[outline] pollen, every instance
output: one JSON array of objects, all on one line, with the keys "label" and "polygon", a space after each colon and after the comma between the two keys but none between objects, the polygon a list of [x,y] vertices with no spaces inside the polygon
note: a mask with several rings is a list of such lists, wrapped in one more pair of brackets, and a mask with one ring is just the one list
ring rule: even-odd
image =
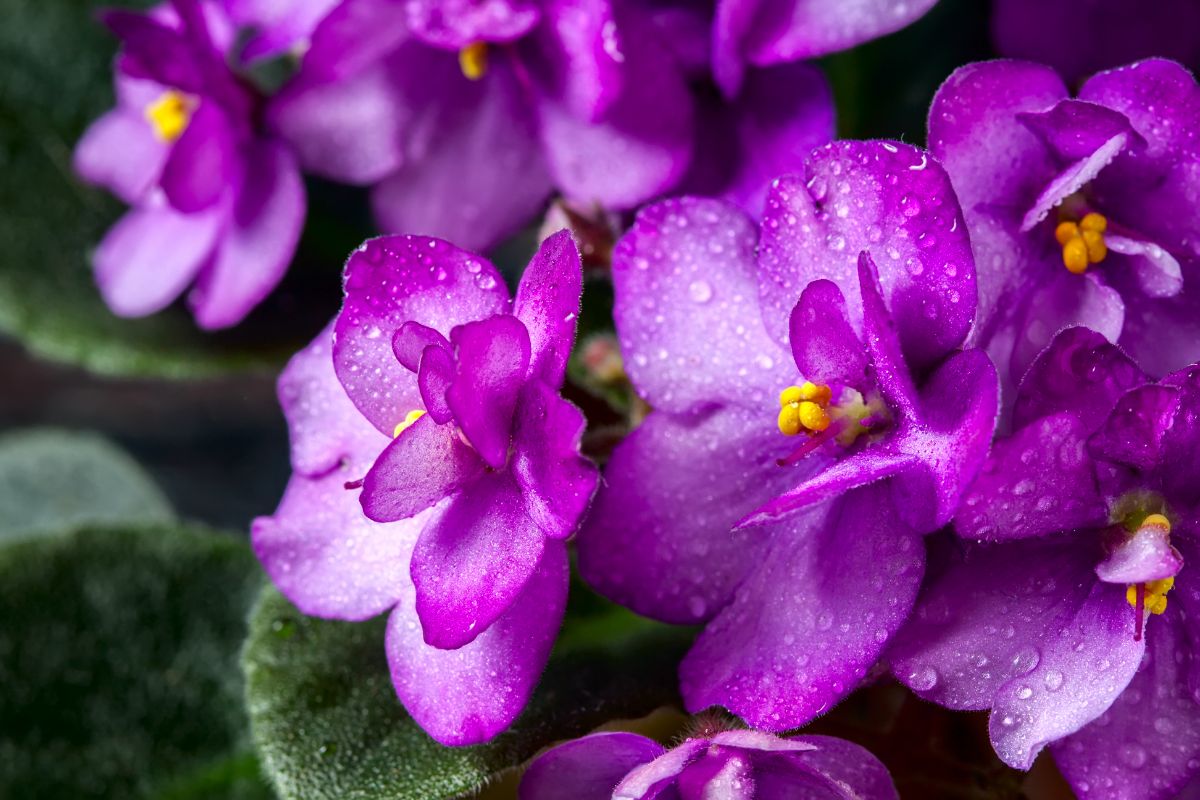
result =
[{"label": "pollen", "polygon": [[1089,265],[1101,262],[1107,256],[1107,249],[1103,235],[1107,228],[1107,218],[1096,212],[1090,212],[1077,222],[1069,220],[1061,221],[1055,229],[1055,239],[1062,248],[1062,258],[1067,269],[1074,274],[1083,274]]},{"label": "pollen", "polygon": [[1171,530],[1171,525],[1167,517],[1161,514],[1155,513],[1149,515],[1143,519],[1140,527],[1145,527],[1152,526],[1164,528],[1168,534]]},{"label": "pollen", "polygon": [[828,410],[832,397],[832,390],[827,386],[806,382],[800,386],[789,386],[780,393],[780,410],[777,421],[780,432],[788,436],[794,436],[804,431],[810,433],[818,433],[827,429],[832,421]]},{"label": "pollen", "polygon": [[393,432],[393,438],[398,437],[402,432],[406,430],[418,421],[426,412],[420,409],[413,409],[407,413],[404,420],[396,425]]},{"label": "pollen", "polygon": [[486,42],[476,42],[461,49],[458,54],[459,65],[463,75],[470,80],[474,81],[480,79],[486,74],[488,62],[488,54]]},{"label": "pollen", "polygon": [[168,90],[145,108],[144,115],[157,137],[163,142],[172,143],[179,139],[189,124],[193,104],[186,95],[175,90]]},{"label": "pollen", "polygon": [[1160,615],[1164,613],[1167,607],[1167,595],[1174,586],[1174,577],[1168,577],[1163,579],[1148,582],[1144,584],[1136,584],[1127,586],[1126,598],[1128,603],[1133,607],[1137,608],[1137,594],[1139,586],[1144,586],[1144,607],[1153,614]]}]

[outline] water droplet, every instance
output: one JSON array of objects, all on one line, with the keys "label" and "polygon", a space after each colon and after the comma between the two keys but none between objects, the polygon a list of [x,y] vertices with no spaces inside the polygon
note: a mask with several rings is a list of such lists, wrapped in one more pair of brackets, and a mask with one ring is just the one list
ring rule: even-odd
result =
[{"label": "water droplet", "polygon": [[934,688],[937,684],[939,676],[935,668],[928,665],[922,665],[915,668],[908,678],[909,684],[914,691],[928,691]]},{"label": "water droplet", "polygon": [[712,298],[713,292],[711,285],[707,281],[701,280],[696,280],[691,283],[688,288],[689,297],[695,302],[702,304],[706,303]]},{"label": "water droplet", "polygon": [[1049,691],[1057,691],[1062,687],[1064,678],[1063,673],[1057,670],[1048,670],[1044,677],[1044,684]]}]

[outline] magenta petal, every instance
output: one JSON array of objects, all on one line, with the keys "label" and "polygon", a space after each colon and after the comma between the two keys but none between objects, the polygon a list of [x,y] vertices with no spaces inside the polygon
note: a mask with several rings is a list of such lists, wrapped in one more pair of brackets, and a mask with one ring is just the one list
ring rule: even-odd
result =
[{"label": "magenta petal", "polygon": [[476,480],[450,502],[441,518],[423,531],[412,556],[412,578],[416,588],[416,610],[421,619],[425,642],[435,647],[452,650],[473,641],[512,606],[533,575],[544,552],[556,551],[557,544],[547,547],[545,535],[524,510],[521,488],[505,473],[488,473]]},{"label": "magenta petal", "polygon": [[851,323],[857,328],[862,321],[856,265],[861,252],[868,251],[879,266],[886,299],[895,320],[904,354],[919,371],[961,344],[975,316],[976,292],[970,240],[946,172],[922,150],[902,143],[844,141],[821,147],[811,155],[804,176],[786,176],[776,181],[767,199],[759,258],[759,285],[768,329],[781,340],[786,334],[788,317],[803,287],[814,279],[827,278],[837,283],[847,299]]},{"label": "magenta petal", "polygon": [[414,610],[413,584],[403,581],[401,598],[388,623],[387,652],[393,683],[402,702],[417,723],[438,742],[448,746],[469,745],[489,740],[509,727],[524,708],[545,666],[565,610],[568,582],[568,564],[564,546],[549,546],[522,591],[503,615],[471,642],[455,650],[438,649],[422,640],[421,625]]},{"label": "magenta petal", "polygon": [[1156,244],[1142,240],[1130,238],[1107,232],[1104,239],[1109,251],[1127,256],[1125,261],[1132,265],[1135,278],[1139,287],[1149,297],[1170,297],[1178,294],[1183,289],[1183,279],[1180,264],[1174,256]]},{"label": "magenta petal", "polygon": [[574,532],[596,489],[599,474],[592,462],[580,454],[580,440],[587,422],[579,409],[560,397],[554,388],[533,379],[523,387],[518,403],[515,422],[511,471],[522,490],[527,514],[549,538],[564,539]]},{"label": "magenta petal", "polygon": [[1125,585],[1142,583],[1162,579],[1176,575],[1183,566],[1182,555],[1171,545],[1168,531],[1163,527],[1155,525],[1144,526],[1121,541],[1105,559],[1096,566],[1096,575],[1104,582]]},{"label": "magenta petal", "polygon": [[449,422],[454,416],[447,396],[455,378],[456,364],[448,348],[439,344],[426,346],[422,354],[418,372],[418,385],[422,401],[429,416],[440,425]]},{"label": "magenta petal", "polygon": [[954,520],[956,530],[963,538],[986,541],[1003,541],[1103,525],[1107,518],[1107,509],[1096,488],[1092,462],[1087,454],[1085,444],[1088,431],[1079,417],[1067,411],[1034,421],[1007,438],[997,441],[985,465],[965,495],[963,504]]},{"label": "magenta petal", "polygon": [[868,252],[864,251],[857,258],[857,273],[863,319],[863,338],[878,390],[893,413],[902,418],[915,416],[917,411],[917,395],[908,363],[901,351],[902,345],[898,325],[885,303],[879,273],[874,262]]},{"label": "magenta petal", "polygon": [[826,280],[817,280],[806,286],[790,316],[789,335],[793,356],[802,375],[811,382],[828,384],[833,383],[848,385],[862,392],[867,390],[867,359],[864,347],[848,320],[845,299],[836,283]]},{"label": "magenta petal", "polygon": [[227,226],[212,263],[202,272],[189,301],[198,324],[206,330],[227,327],[241,321],[281,280],[292,260],[305,219],[306,201],[303,181],[291,153],[280,142],[259,141],[248,146],[244,181],[234,202]]},{"label": "magenta petal", "polygon": [[531,356],[530,337],[524,325],[514,316],[505,314],[455,327],[449,335],[457,357],[457,375],[446,393],[446,399],[462,432],[486,462],[497,470],[507,463],[517,397],[525,380]]},{"label": "magenta petal", "polygon": [[483,471],[485,466],[473,449],[462,441],[452,426],[439,425],[427,415],[419,419],[388,444],[365,475],[360,500],[363,511],[369,519],[379,522],[388,522],[409,518],[435,505],[474,481]]},{"label": "magenta petal", "polygon": [[414,35],[431,45],[452,50],[456,50],[478,42],[510,42],[524,35],[538,22],[540,15],[537,3],[527,0],[408,0],[405,5],[407,27]]},{"label": "magenta petal", "polygon": [[1088,441],[1088,450],[1096,458],[1148,471],[1158,465],[1162,456],[1164,439],[1179,407],[1180,389],[1171,386],[1147,385],[1130,390],[1118,400],[1107,420]]},{"label": "magenta petal", "polygon": [[557,745],[534,759],[521,778],[519,796],[521,800],[611,800],[614,787],[634,768],[654,760],[666,751],[656,742],[641,735],[623,732],[604,732],[589,735]]},{"label": "magenta petal", "polygon": [[[586,581],[604,595],[645,615],[670,622],[691,624],[709,619],[731,600],[735,589],[765,556],[768,534],[761,529],[729,530],[740,517],[794,483],[798,470],[781,468],[774,461],[792,451],[794,443],[777,431],[773,407],[752,411],[729,407],[692,419],[654,412],[613,451],[604,481],[577,541],[580,571]],[[809,469],[825,465],[828,461],[815,452],[808,460],[817,460]]]},{"label": "magenta petal", "polygon": [[[663,791],[672,786],[682,772],[699,759],[703,757],[709,746],[709,741],[702,739],[687,739],[681,744],[671,749],[651,762],[638,766],[628,773],[612,792],[612,797],[622,800],[650,800],[650,798],[663,798]],[[668,791],[665,796],[667,800],[674,800],[672,792]]]},{"label": "magenta petal", "polygon": [[1188,686],[1187,671],[1195,662],[1195,641],[1190,639],[1178,616],[1169,611],[1163,618],[1153,618],[1147,628],[1146,658],[1126,688],[1104,714],[1075,733],[1051,745],[1054,760],[1066,779],[1081,796],[1092,796],[1086,787],[1104,787],[1098,796],[1134,800],[1166,800],[1176,794],[1200,769],[1200,707]]},{"label": "magenta petal", "polygon": [[438,346],[448,351],[450,350],[450,343],[441,333],[434,329],[415,321],[404,322],[392,337],[392,351],[398,361],[407,369],[413,372],[418,372],[425,348],[429,346]]},{"label": "magenta petal", "polygon": [[1119,133],[1101,144],[1091,153],[1069,164],[1051,178],[1034,200],[1022,219],[1019,231],[1028,233],[1039,223],[1046,218],[1049,212],[1093,180],[1123,151],[1129,146],[1131,136],[1127,133]]},{"label": "magenta petal", "polygon": [[734,748],[710,748],[706,754],[682,771],[675,782],[675,789],[681,798],[718,798],[722,800],[752,800],[759,796],[754,765],[749,754]]},{"label": "magenta petal", "polygon": [[172,206],[183,213],[197,212],[216,203],[231,182],[241,178],[236,173],[236,156],[228,119],[214,100],[203,100],[192,113],[186,129],[173,146],[163,167],[160,184]]},{"label": "magenta petal", "polygon": [[839,0],[790,0],[790,2],[760,2],[761,11],[754,25],[750,27],[745,49],[750,61],[756,66],[816,57],[849,48],[898,30],[917,20],[932,8],[937,0],[870,0],[848,4]]},{"label": "magenta petal", "polygon": [[1145,145],[1144,140],[1132,127],[1128,119],[1122,114],[1109,108],[1093,103],[1070,99],[1061,101],[1049,110],[1041,112],[1022,112],[1017,115],[1018,119],[1030,129],[1061,162],[1070,162],[1090,157],[1115,137],[1126,136],[1128,144]]},{"label": "magenta petal", "polygon": [[134,111],[118,108],[104,115],[91,124],[76,146],[73,159],[74,168],[85,181],[107,188],[124,201],[132,204],[142,199],[157,181],[168,153],[168,146],[156,137],[144,117]]},{"label": "magenta petal", "polygon": [[335,324],[334,362],[337,373],[353,403],[382,432],[391,437],[396,425],[403,421],[408,411],[421,407],[416,377],[394,358],[391,345],[395,332],[410,319],[447,334],[454,326],[504,311],[508,304],[507,291],[498,272],[486,259],[443,241],[423,237],[397,236],[369,240],[349,257],[344,274],[346,298]]},{"label": "magenta petal", "polygon": [[541,90],[552,96],[562,98],[567,108],[581,120],[592,122],[602,119],[613,101],[620,94],[625,76],[621,31],[614,17],[612,0],[548,0],[542,6],[543,22],[535,31],[534,76],[541,81]]},{"label": "magenta petal", "polygon": [[898,796],[892,779],[886,768],[877,758],[864,748],[849,741],[829,736],[805,735],[791,738],[792,742],[814,748],[792,758],[812,771],[822,775],[840,786],[847,787],[858,797],[864,800],[897,800]]},{"label": "magenta petal", "polygon": [[1014,411],[1014,421],[1017,428],[1039,418],[1067,411],[1078,416],[1088,430],[1093,430],[1105,420],[1119,397],[1127,390],[1146,382],[1147,378],[1124,352],[1099,333],[1082,327],[1073,327],[1061,331],[1031,365],[1021,383]]},{"label": "magenta petal", "polygon": [[924,551],[920,535],[900,521],[885,486],[868,486],[762,533],[773,537],[770,552],[760,558],[758,568],[739,586],[733,602],[708,624],[680,666],[681,689],[687,708],[693,712],[721,704],[754,726],[773,732],[801,726],[852,690],[875,662],[889,638],[909,615],[924,568]]},{"label": "magenta petal", "polygon": [[196,214],[180,214],[168,206],[151,204],[129,210],[108,232],[97,248],[93,256],[97,283],[108,307],[119,316],[138,317],[157,312],[171,303],[193,279],[211,256],[225,220],[223,209],[215,207]]},{"label": "magenta petal", "polygon": [[796,377],[785,352],[767,336],[758,308],[754,258],[756,232],[750,220],[734,206],[714,200],[686,198],[661,202],[642,210],[633,226],[618,243],[613,256],[613,276],[616,299],[614,318],[625,356],[625,367],[638,391],[655,407],[671,411],[690,411],[735,398],[755,407],[770,403]]},{"label": "magenta petal", "polygon": [[578,250],[569,231],[563,230],[547,238],[524,271],[514,302],[513,314],[523,323],[529,334],[532,352],[529,375],[556,387],[561,385],[574,340],[582,290],[582,267]]}]

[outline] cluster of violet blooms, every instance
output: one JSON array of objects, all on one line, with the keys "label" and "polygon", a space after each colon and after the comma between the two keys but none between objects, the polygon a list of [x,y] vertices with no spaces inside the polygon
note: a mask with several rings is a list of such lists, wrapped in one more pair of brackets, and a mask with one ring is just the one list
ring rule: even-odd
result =
[{"label": "cluster of violet blooms", "polygon": [[[897,797],[887,770],[860,746],[822,736],[787,736],[887,669],[920,696],[954,709],[990,709],[991,742],[1004,762],[1024,770],[1047,745],[1077,795],[1089,798],[1171,798],[1200,771],[1200,585],[1187,571],[1200,560],[1200,204],[1200,87],[1180,64],[1155,57],[1092,75],[1073,94],[1054,68],[1009,59],[962,66],[939,89],[929,115],[929,150],[891,141],[833,141],[830,92],[807,59],[900,28],[933,3],[719,3],[705,12],[666,2],[450,1],[176,2],[145,15],[112,11],[104,18],[125,44],[118,62],[118,109],[91,128],[76,153],[80,171],[132,204],[95,253],[99,286],[118,314],[157,311],[195,281],[190,301],[201,326],[238,321],[280,280],[305,215],[300,171],[369,186],[385,236],[367,241],[346,262],[342,312],[282,373],[278,394],[290,428],[293,475],[276,513],[253,524],[254,548],[277,587],[305,614],[357,622],[390,611],[385,647],[396,694],[414,719],[443,745],[483,743],[507,729],[531,697],[563,619],[572,546],[586,583],[646,617],[704,628],[678,669],[686,710],[727,709],[750,729],[704,723],[672,750],[631,733],[598,733],[555,747],[532,762],[521,783],[525,800],[678,797]],[[586,419],[561,393],[582,300],[581,255],[566,230],[545,238],[513,296],[481,250],[533,217],[551,193],[612,210],[632,209],[668,192],[684,195],[645,205],[613,251],[614,317],[627,377],[652,410],[600,470],[579,452]],[[261,97],[231,65],[301,51],[298,73],[276,96]],[[697,73],[709,74],[720,93],[696,90]]]}]

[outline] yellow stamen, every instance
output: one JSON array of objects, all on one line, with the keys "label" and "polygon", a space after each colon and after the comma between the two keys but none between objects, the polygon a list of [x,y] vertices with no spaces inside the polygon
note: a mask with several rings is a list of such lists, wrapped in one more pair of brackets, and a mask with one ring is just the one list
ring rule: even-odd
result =
[{"label": "yellow stamen", "polygon": [[1084,274],[1089,265],[1101,262],[1107,256],[1107,247],[1102,236],[1107,227],[1107,219],[1097,212],[1089,212],[1077,223],[1069,220],[1061,222],[1055,228],[1055,239],[1062,247],[1062,255],[1064,264],[1069,271],[1075,274]]},{"label": "yellow stamen", "polygon": [[[1153,614],[1159,615],[1165,612],[1167,605],[1167,595],[1174,586],[1174,577],[1169,577],[1160,580],[1150,581],[1145,584],[1144,607]],[[1126,598],[1128,603],[1136,609],[1138,584],[1127,586]]]},{"label": "yellow stamen", "polygon": [[1167,517],[1161,514],[1155,513],[1147,516],[1143,520],[1140,527],[1154,526],[1161,527],[1169,534],[1171,530],[1171,525]]},{"label": "yellow stamen", "polygon": [[790,386],[781,392],[780,397],[781,408],[777,421],[779,430],[786,435],[793,436],[805,431],[816,433],[824,430],[830,426],[831,418],[827,410],[832,398],[832,390],[827,386],[806,382],[799,386]]},{"label": "yellow stamen", "polygon": [[393,436],[395,438],[418,421],[426,412],[423,410],[415,409],[408,412],[404,420],[396,425],[394,429]]},{"label": "yellow stamen", "polygon": [[145,108],[144,115],[158,138],[162,141],[169,143],[176,141],[186,129],[190,121],[192,105],[187,96],[175,90],[169,90]]},{"label": "yellow stamen", "polygon": [[464,76],[470,80],[480,80],[487,72],[487,45],[483,42],[477,42],[462,48],[459,52],[458,57],[460,68]]}]

